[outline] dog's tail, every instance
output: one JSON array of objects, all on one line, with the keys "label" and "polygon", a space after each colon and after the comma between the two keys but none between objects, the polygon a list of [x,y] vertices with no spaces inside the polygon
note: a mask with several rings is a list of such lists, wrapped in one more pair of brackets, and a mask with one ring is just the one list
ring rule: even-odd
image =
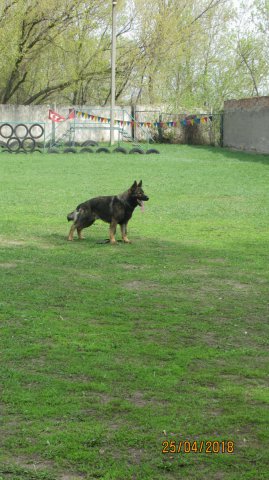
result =
[{"label": "dog's tail", "polygon": [[70,221],[76,221],[78,215],[78,211],[76,210],[74,210],[74,211],[68,214],[67,216],[67,220]]}]

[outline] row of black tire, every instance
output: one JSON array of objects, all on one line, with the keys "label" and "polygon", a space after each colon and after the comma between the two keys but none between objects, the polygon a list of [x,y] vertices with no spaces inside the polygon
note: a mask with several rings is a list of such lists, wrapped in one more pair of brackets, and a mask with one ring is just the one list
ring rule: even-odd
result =
[{"label": "row of black tire", "polygon": [[[117,147],[112,151],[113,153],[132,154],[157,154],[161,153],[158,150],[154,149],[149,149],[146,151],[136,147],[131,149],[129,152],[125,148],[121,147]],[[88,147],[85,147],[79,150],[74,149],[76,148],[69,147],[65,149],[64,148],[63,153],[111,153],[111,152],[107,147],[102,147],[98,148],[95,152],[92,148]],[[48,153],[55,153],[57,154],[62,152],[58,149],[54,147],[53,147],[48,150]]]},{"label": "row of black tire", "polygon": [[6,147],[8,152],[15,153],[22,149],[25,153],[32,152],[35,150],[36,144],[36,140],[31,137],[26,137],[22,140],[16,137],[10,137],[6,143],[5,145],[4,142],[0,142],[2,147]]},{"label": "row of black tire", "polygon": [[[8,123],[4,123],[0,125],[0,134],[3,138],[10,139],[13,137],[20,139],[25,139],[26,137],[31,138],[36,140],[37,139],[41,138],[44,133],[44,128],[41,124],[37,123],[33,124],[28,128],[26,124],[20,123],[22,124],[17,124],[14,126]],[[38,133],[33,133],[34,129],[39,129]]]},{"label": "row of black tire", "polygon": [[7,151],[13,153],[17,153],[21,150],[26,153],[35,151],[36,146],[36,141],[42,137],[44,133],[44,128],[41,124],[37,123],[31,124],[31,126],[29,127],[23,123],[19,123],[14,126],[9,123],[2,123],[0,126],[0,134],[4,139],[8,139],[6,143],[1,141],[1,147],[7,148]]},{"label": "row of black tire", "polygon": [[[29,139],[28,137],[22,141],[20,141],[14,137],[10,138],[11,143],[9,146],[9,140],[6,145],[7,146],[7,150],[4,149],[3,152],[15,153],[19,153],[22,147],[24,153],[31,153],[35,151],[42,153],[42,149],[35,150],[35,141],[32,139],[29,140],[33,140],[32,144],[28,143]],[[47,153],[52,153],[56,154],[63,153],[111,153],[109,149],[105,147],[100,147],[95,152],[92,148],[88,147],[81,148],[80,150],[70,147],[66,148],[62,151],[55,147],[47,149]],[[146,151],[144,151],[140,148],[133,148],[128,152],[124,147],[118,147],[112,151],[116,153],[129,154],[159,154],[160,152],[155,149],[149,149]],[[17,142],[15,144],[14,138]]]}]

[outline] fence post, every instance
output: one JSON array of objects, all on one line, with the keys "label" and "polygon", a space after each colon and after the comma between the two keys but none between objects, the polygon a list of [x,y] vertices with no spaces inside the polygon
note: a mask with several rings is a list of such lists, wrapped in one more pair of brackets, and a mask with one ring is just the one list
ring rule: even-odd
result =
[{"label": "fence post", "polygon": [[160,112],[159,117],[159,124],[158,128],[159,142],[162,143],[163,141],[163,135],[162,120],[162,115]]},{"label": "fence post", "polygon": [[[51,145],[52,147],[55,143],[56,135],[56,126],[54,121],[51,121]],[[54,107],[54,112],[56,112],[56,104],[55,102],[53,109]]]},{"label": "fence post", "polygon": [[136,128],[135,125],[136,106],[135,105],[131,105],[131,117],[133,121],[131,125],[131,135],[134,142],[135,138],[135,132],[136,134],[135,129]]},{"label": "fence post", "polygon": [[220,115],[220,146],[223,147],[223,143],[224,129],[224,115],[222,112]]}]

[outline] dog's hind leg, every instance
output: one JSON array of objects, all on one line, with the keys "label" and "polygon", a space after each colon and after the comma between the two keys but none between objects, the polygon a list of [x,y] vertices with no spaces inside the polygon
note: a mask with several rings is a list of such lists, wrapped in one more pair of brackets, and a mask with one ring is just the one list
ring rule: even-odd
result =
[{"label": "dog's hind leg", "polygon": [[84,236],[83,238],[81,231],[82,233],[82,228],[77,228],[77,232],[79,240],[85,239],[84,238]]},{"label": "dog's hind leg", "polygon": [[72,241],[74,236],[74,232],[76,228],[75,223],[73,223],[70,229],[69,235],[68,236],[68,240],[71,241]]},{"label": "dog's hind leg", "polygon": [[115,237],[116,230],[117,226],[117,221],[114,219],[113,218],[110,224],[109,232],[110,242],[111,244],[115,244],[117,243]]},{"label": "dog's hind leg", "polygon": [[124,243],[131,243],[127,236],[127,224],[122,224],[120,225],[121,229],[122,239]]}]

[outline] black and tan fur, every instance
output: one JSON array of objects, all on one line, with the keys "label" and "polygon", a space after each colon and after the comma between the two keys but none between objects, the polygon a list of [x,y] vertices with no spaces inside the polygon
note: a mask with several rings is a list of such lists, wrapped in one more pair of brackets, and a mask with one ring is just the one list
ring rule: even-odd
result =
[{"label": "black and tan fur", "polygon": [[74,236],[74,231],[77,230],[78,238],[82,239],[81,233],[83,229],[89,227],[98,219],[100,219],[110,224],[109,233],[110,243],[115,245],[116,241],[115,236],[117,225],[119,224],[121,228],[122,239],[124,243],[130,243],[130,242],[127,236],[127,225],[137,205],[142,206],[144,201],[148,201],[149,199],[145,194],[142,188],[142,179],[138,184],[136,180],[128,190],[121,194],[112,196],[102,196],[91,199],[78,205],[74,211],[67,215],[67,221],[73,221],[69,234],[68,240],[72,241]]}]

